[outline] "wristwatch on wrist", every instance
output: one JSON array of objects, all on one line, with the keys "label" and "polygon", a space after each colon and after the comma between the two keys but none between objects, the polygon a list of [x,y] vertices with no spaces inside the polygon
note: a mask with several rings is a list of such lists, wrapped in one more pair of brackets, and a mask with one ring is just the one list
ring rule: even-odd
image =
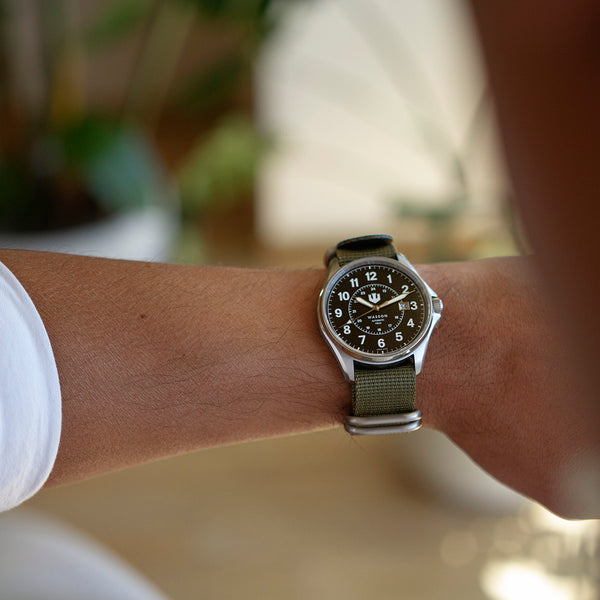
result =
[{"label": "wristwatch on wrist", "polygon": [[412,431],[421,426],[421,411],[415,409],[416,376],[421,372],[427,347],[433,330],[441,315],[443,302],[420,276],[404,255],[397,253],[390,235],[370,235],[342,241],[326,253],[325,263],[328,268],[327,278],[319,297],[318,312],[320,330],[341,366],[345,377],[352,385],[352,410],[345,422],[345,429],[352,434],[379,434]]}]

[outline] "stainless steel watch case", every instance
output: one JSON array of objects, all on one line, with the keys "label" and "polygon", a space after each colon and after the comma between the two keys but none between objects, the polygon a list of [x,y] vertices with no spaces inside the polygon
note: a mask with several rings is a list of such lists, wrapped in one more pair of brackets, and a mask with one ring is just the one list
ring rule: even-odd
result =
[{"label": "stainless steel watch case", "polygon": [[[356,362],[374,367],[386,368],[402,362],[412,357],[417,375],[422,371],[423,363],[430,338],[434,328],[440,318],[443,307],[442,301],[403,254],[397,253],[397,260],[381,257],[371,257],[358,259],[341,266],[335,256],[335,248],[325,255],[328,262],[328,275],[325,283],[320,293],[318,305],[318,318],[320,330],[323,336],[339,363],[346,380],[354,383],[354,371]],[[410,345],[400,351],[384,355],[376,355],[358,351],[344,343],[333,330],[326,316],[325,305],[329,292],[339,279],[349,271],[359,266],[372,264],[384,264],[404,271],[414,280],[427,302],[427,322],[420,334]]]}]

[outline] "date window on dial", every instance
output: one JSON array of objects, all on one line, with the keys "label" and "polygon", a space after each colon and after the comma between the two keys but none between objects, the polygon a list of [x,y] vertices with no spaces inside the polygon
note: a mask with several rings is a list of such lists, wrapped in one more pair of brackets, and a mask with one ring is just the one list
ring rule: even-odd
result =
[{"label": "date window on dial", "polygon": [[401,301],[398,303],[399,310],[409,310],[410,308],[409,302]]}]

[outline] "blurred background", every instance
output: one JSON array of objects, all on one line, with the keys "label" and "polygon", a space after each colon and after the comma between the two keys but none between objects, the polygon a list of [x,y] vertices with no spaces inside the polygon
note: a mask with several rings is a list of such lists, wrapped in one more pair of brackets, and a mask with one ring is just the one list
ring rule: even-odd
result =
[{"label": "blurred background", "polygon": [[[499,154],[493,110],[468,13],[460,0],[286,0],[0,0],[0,246],[52,250],[131,259],[248,266],[319,267],[325,248],[348,236],[387,231],[412,262],[459,260],[518,253],[526,249]],[[58,587],[61,571],[74,587],[72,598],[93,598],[94,577],[110,577],[64,549],[70,545],[113,567],[118,556],[171,598],[345,599],[421,598],[425,599],[598,599],[598,523],[568,523],[493,481],[444,438],[428,430],[403,438],[357,440],[337,431],[210,450],[47,491],[0,519],[0,537],[24,552],[12,555],[39,573],[43,566],[32,546],[63,559],[45,569]],[[3,556],[0,560],[0,589],[21,597],[7,582],[18,570]],[[69,589],[46,587],[36,596],[30,589],[22,598],[71,598]],[[114,592],[99,597],[146,598]],[[76,568],[90,573],[81,580],[74,576]]]}]

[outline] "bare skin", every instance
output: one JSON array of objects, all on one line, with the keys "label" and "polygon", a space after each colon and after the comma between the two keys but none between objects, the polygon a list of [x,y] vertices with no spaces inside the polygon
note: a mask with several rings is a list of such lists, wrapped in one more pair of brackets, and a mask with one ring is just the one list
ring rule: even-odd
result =
[{"label": "bare skin", "polygon": [[[445,300],[445,313],[433,337],[425,370],[420,379],[418,403],[424,412],[426,424],[448,434],[493,475],[565,516],[599,517],[598,470],[600,313],[595,306],[600,290],[596,264],[600,192],[597,161],[600,154],[600,5],[594,0],[542,3],[523,0],[494,3],[471,1],[482,42],[517,200],[524,216],[540,269],[541,279],[524,259],[425,267],[422,274]],[[51,483],[65,482],[195,448],[329,427],[339,422],[349,405],[349,390],[316,330],[314,302],[324,273],[319,271],[265,272],[149,265],[0,251],[0,258],[15,272],[33,298],[47,326],[56,353],[64,398],[64,432]]]},{"label": "bare skin", "polygon": [[[597,262],[598,226],[600,219],[598,157],[600,153],[600,4],[594,0],[553,1],[541,3],[530,0],[511,0],[499,3],[470,0],[480,38],[499,121],[501,135],[517,201],[542,275],[543,298],[554,313],[556,325],[562,337],[555,354],[546,356],[554,366],[557,389],[551,389],[549,409],[560,420],[567,411],[578,415],[564,426],[574,427],[572,450],[576,448],[580,439],[600,440],[600,405],[597,398],[600,385],[600,313],[596,306],[600,291]],[[600,503],[598,457],[586,459],[580,448],[577,461],[564,470],[563,487],[573,496],[588,494],[596,508],[592,511],[596,517]],[[530,441],[529,454],[539,447],[541,437],[549,453],[558,454],[567,450],[542,427],[536,438]],[[573,453],[565,452],[562,462],[567,464]],[[540,470],[549,468],[544,459],[540,464]],[[568,434],[562,430],[559,441]],[[586,460],[590,466],[581,471]]]},{"label": "bare skin", "polygon": [[[316,299],[324,277],[324,270],[288,271],[179,266],[106,260],[42,253],[0,251],[0,259],[14,272],[27,289],[45,322],[56,356],[63,397],[64,423],[58,457],[49,484],[68,482],[195,449],[339,426],[350,405],[350,392],[333,357],[319,335],[316,320]],[[444,315],[432,339],[426,366],[418,384],[418,407],[423,409],[425,424],[449,435],[496,477],[563,514],[585,517],[592,508],[565,493],[565,469],[581,455],[589,453],[596,439],[575,409],[557,421],[555,415],[576,383],[556,370],[551,359],[561,341],[550,337],[551,324],[529,259],[500,259],[470,263],[421,267],[422,274],[445,301]]]},{"label": "bare skin", "polygon": [[[600,387],[600,370],[597,365],[600,354],[600,315],[595,302],[600,295],[600,279],[597,275],[598,227],[600,220],[600,181],[598,163],[600,147],[600,4],[595,0],[578,0],[539,2],[528,0],[510,0],[502,3],[471,0],[471,5],[478,29],[497,110],[505,153],[517,200],[548,291],[549,302],[555,309],[568,346],[564,353],[577,357],[574,363],[588,391],[578,402],[588,402],[590,417],[600,421],[600,405],[597,401],[597,391]],[[568,310],[564,294],[556,290],[572,289]]]}]

